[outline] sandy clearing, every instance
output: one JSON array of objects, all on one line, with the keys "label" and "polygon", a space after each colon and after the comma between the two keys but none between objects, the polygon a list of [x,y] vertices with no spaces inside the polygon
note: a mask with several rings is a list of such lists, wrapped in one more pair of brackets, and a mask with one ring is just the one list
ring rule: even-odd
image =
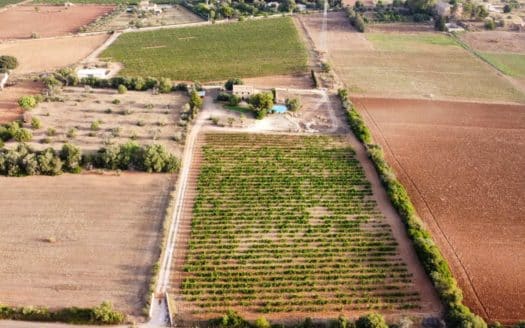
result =
[{"label": "sandy clearing", "polygon": [[[151,267],[157,259],[160,234],[168,192],[173,182],[173,176],[162,174],[126,173],[119,176],[87,174],[52,177],[37,176],[22,178],[0,178],[0,195],[1,203],[0,220],[5,226],[0,232],[0,253],[3,261],[0,267],[0,289],[2,293],[2,303],[17,306],[38,305],[50,307],[83,306],[95,306],[108,299],[120,310],[132,315],[140,315]],[[55,238],[57,242],[47,242],[47,238]]]},{"label": "sandy clearing", "polygon": [[13,73],[19,75],[25,74],[46,72],[55,70],[59,68],[75,64],[87,56],[101,45],[109,37],[105,33],[98,35],[82,36],[45,39],[24,40],[8,42],[0,44],[0,53],[17,57],[20,64],[18,68]]},{"label": "sandy clearing", "polygon": [[455,276],[464,292],[466,304],[490,321],[511,322],[523,318],[525,307],[522,301],[525,294],[525,277],[521,272],[525,264],[525,249],[522,242],[525,231],[525,225],[522,219],[525,206],[525,180],[520,168],[525,167],[525,106],[414,100],[395,100],[375,98],[353,98],[356,104],[372,131],[375,138],[384,148],[387,159],[393,166],[412,197],[417,209],[452,267]]},{"label": "sandy clearing", "polygon": [[77,5],[70,7],[58,6],[35,5],[37,6],[16,6],[0,13],[0,40],[4,39],[29,39],[34,32],[38,37],[53,37],[77,32],[79,28],[90,23],[100,16],[108,13],[112,11],[115,6],[103,5]]}]

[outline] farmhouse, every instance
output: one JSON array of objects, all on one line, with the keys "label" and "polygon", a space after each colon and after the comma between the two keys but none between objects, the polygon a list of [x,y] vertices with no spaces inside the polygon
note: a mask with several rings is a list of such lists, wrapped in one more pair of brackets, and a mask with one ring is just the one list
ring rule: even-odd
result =
[{"label": "farmhouse", "polygon": [[245,99],[251,96],[252,95],[257,93],[257,91],[253,86],[245,85],[233,85],[232,93],[237,96],[241,98]]},{"label": "farmhouse", "polygon": [[102,68],[88,68],[84,69],[78,69],[77,74],[78,78],[101,78],[99,79],[107,78],[110,71],[108,69]]},{"label": "farmhouse", "polygon": [[9,74],[7,73],[0,73],[0,90],[3,90],[5,86],[6,82],[7,83],[9,76]]},{"label": "farmhouse", "polygon": [[150,4],[149,1],[145,0],[140,2],[139,5],[140,10],[150,12],[154,12],[152,13],[158,14],[162,13],[162,9],[156,4]]}]

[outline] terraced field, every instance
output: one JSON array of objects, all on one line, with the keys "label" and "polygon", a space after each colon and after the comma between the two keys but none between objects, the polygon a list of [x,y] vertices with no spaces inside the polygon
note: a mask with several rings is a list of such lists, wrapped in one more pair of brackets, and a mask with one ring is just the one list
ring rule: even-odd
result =
[{"label": "terraced field", "polygon": [[196,191],[191,222],[191,232],[185,253],[183,267],[180,252],[176,267],[184,268],[172,278],[179,288],[174,294],[183,293],[177,308],[199,319],[224,313],[228,309],[234,309],[248,317],[263,314],[270,318],[307,312],[312,316],[330,313],[355,313],[372,309],[387,312],[412,311],[421,307],[420,296],[406,265],[399,254],[396,241],[386,220],[378,209],[371,188],[354,153],[342,139],[327,137],[310,137],[282,135],[233,134],[206,134],[201,141],[204,145],[196,155],[200,170],[195,187]]}]

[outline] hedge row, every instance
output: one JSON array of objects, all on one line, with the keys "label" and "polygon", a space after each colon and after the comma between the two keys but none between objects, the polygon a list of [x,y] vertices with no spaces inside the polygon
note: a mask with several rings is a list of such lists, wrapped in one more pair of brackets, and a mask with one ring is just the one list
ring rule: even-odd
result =
[{"label": "hedge row", "polygon": [[474,314],[462,303],[463,297],[461,290],[457,287],[457,283],[451,272],[448,264],[435,244],[430,234],[423,226],[405,188],[397,179],[393,171],[386,161],[380,146],[372,143],[372,137],[362,118],[348,98],[347,90],[341,89],[338,92],[343,107],[346,111],[350,126],[357,138],[366,146],[368,154],[374,164],[393,206],[401,216],[417,254],[426,272],[431,279],[445,307],[445,319],[449,327],[487,328],[487,325],[482,318]]},{"label": "hedge row", "polygon": [[357,29],[356,30],[362,33],[365,32],[366,27],[365,22],[361,14],[350,7],[347,7],[346,10],[347,17],[348,17],[351,24],[353,26]]},{"label": "hedge row", "polygon": [[36,151],[21,142],[15,149],[0,149],[0,174],[7,176],[52,175],[58,175],[65,172],[74,173],[79,173],[83,167],[116,170],[133,170],[150,172],[175,172],[180,168],[180,162],[176,157],[168,153],[162,145],[155,144],[142,147],[133,142],[101,149],[96,153],[83,155],[79,147],[66,143],[58,153],[52,147],[41,151]]},{"label": "hedge row", "polygon": [[0,305],[0,319],[5,320],[20,320],[29,321],[52,322],[62,322],[76,324],[84,324],[111,325],[124,323],[126,317],[124,314],[113,309],[112,303],[104,302],[100,305],[93,308],[81,308],[73,307],[56,310],[51,310],[41,307],[11,307]]},{"label": "hedge row", "polygon": [[227,328],[309,328],[321,327],[340,328],[389,328],[383,316],[377,313],[370,313],[362,316],[354,322],[352,322],[341,316],[337,319],[326,322],[325,320],[316,323],[310,318],[306,318],[302,323],[290,325],[278,324],[272,324],[265,318],[263,316],[252,322],[246,320],[233,311],[230,311],[221,318],[209,320],[208,327]]},{"label": "hedge row", "polygon": [[144,78],[140,77],[115,77],[108,79],[101,79],[93,77],[79,79],[78,83],[82,85],[86,85],[97,88],[111,88],[116,89],[120,86],[123,85],[129,90],[143,91],[156,88],[158,89],[160,93],[167,93],[173,91],[188,91],[188,85],[184,83],[174,85],[170,79],[166,78],[161,78],[159,79],[151,77]]}]

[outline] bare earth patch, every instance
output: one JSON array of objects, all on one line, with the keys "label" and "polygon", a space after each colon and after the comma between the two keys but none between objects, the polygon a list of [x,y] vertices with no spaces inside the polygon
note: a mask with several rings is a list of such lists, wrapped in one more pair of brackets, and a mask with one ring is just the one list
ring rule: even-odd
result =
[{"label": "bare earth patch", "polygon": [[11,86],[7,86],[4,90],[0,91],[0,123],[7,123],[15,120],[20,119],[23,112],[18,103],[19,98],[25,95],[38,94],[43,86],[39,82],[35,82],[28,80],[17,82]]},{"label": "bare earth patch", "polygon": [[0,40],[5,39],[30,39],[33,33],[38,37],[51,37],[65,35],[77,32],[79,28],[90,23],[98,17],[107,13],[113,10],[114,6],[102,5],[76,5],[69,7],[59,6],[36,5],[38,6],[16,6],[0,13]]},{"label": "bare earth patch", "polygon": [[52,177],[38,176],[22,178],[0,178],[0,220],[4,226],[0,232],[0,254],[2,261],[0,268],[0,289],[2,293],[2,303],[14,306],[38,305],[54,308],[74,306],[89,307],[97,305],[106,300],[111,301],[117,309],[136,316],[141,314],[151,269],[158,256],[158,247],[161,238],[160,233],[169,191],[174,180],[172,175],[158,174],[128,173],[118,176],[87,174]]},{"label": "bare earth patch", "polygon": [[105,42],[109,35],[101,34],[100,35],[80,36],[49,39],[22,40],[3,43],[0,43],[0,53],[17,57],[20,64],[14,73],[18,75],[53,71],[59,68],[75,64],[86,57]]},{"label": "bare earth patch", "polygon": [[525,53],[525,34],[517,32],[495,31],[485,31],[481,32],[469,32],[461,35],[461,39],[474,49],[479,51],[496,52],[506,52]]},{"label": "bare earth patch", "polygon": [[449,262],[464,294],[466,303],[478,313],[491,321],[510,322],[522,319],[524,313],[525,277],[522,273],[525,263],[523,208],[525,208],[524,179],[521,168],[525,167],[525,106],[416,100],[393,100],[377,98],[354,98],[355,103],[371,129],[375,138],[384,148],[387,159],[394,167],[402,182],[407,188],[420,214]]}]

